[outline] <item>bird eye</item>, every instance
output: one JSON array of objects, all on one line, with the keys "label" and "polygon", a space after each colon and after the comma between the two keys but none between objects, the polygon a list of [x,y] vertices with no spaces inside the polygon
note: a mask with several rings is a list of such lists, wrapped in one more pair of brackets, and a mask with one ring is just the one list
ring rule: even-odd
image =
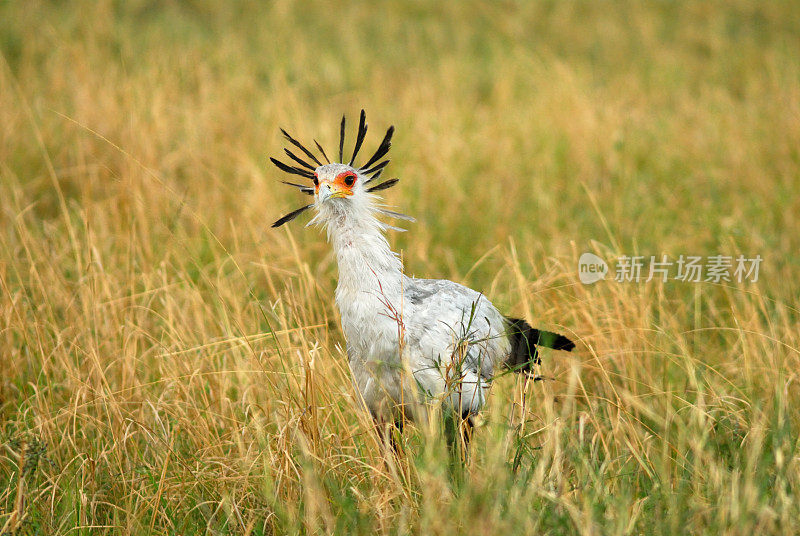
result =
[{"label": "bird eye", "polygon": [[344,182],[347,187],[352,187],[354,183],[356,178],[355,175],[348,175],[344,178]]}]

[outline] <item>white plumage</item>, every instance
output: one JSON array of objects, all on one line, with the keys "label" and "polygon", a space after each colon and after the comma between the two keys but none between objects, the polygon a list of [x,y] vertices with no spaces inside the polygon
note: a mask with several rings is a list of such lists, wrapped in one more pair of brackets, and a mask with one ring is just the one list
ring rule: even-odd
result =
[{"label": "white plumage", "polygon": [[[306,193],[314,193],[315,202],[278,220],[274,226],[282,225],[310,207],[317,211],[310,224],[323,225],[336,255],[339,274],[335,297],[341,318],[353,380],[373,416],[383,422],[397,420],[401,414],[407,418],[418,418],[429,403],[440,403],[464,416],[475,414],[485,405],[492,379],[502,367],[507,366],[530,370],[530,364],[537,359],[535,345],[546,343],[542,335],[555,340],[545,345],[570,351],[574,345],[563,336],[536,331],[522,321],[506,318],[481,294],[452,281],[411,278],[405,275],[399,257],[390,248],[383,233],[392,227],[376,218],[381,215],[412,219],[383,209],[372,190],[380,190],[395,184],[395,179],[373,186],[388,161],[376,163],[388,150],[393,129],[389,129],[375,156],[358,169],[352,165],[367,131],[363,110],[354,152],[349,164],[335,163],[321,164],[313,154],[284,132],[288,140],[319,165],[313,166],[288,151],[287,155],[304,168],[297,168],[272,159],[284,171],[312,178],[314,188],[295,185]],[[340,144],[340,161],[344,137],[343,117]]]}]

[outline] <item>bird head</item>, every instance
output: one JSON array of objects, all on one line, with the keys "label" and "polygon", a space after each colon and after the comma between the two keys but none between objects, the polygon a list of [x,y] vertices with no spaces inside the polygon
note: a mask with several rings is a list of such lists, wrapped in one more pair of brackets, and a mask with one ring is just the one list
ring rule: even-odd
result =
[{"label": "bird head", "polygon": [[358,170],[348,165],[339,163],[333,163],[317,167],[314,171],[314,177],[313,177],[315,201],[321,205],[326,202],[333,199],[345,199],[360,194],[366,189],[363,185],[364,177],[359,177]]},{"label": "bird head", "polygon": [[[325,164],[312,152],[282,129],[281,131],[288,142],[301,151],[304,157],[298,156],[289,149],[283,150],[295,165],[287,164],[274,158],[270,158],[273,164],[284,172],[300,176],[310,180],[312,184],[299,184],[282,180],[286,184],[299,189],[302,193],[314,196],[314,202],[293,211],[274,222],[272,227],[278,227],[294,219],[308,209],[315,208],[318,214],[311,222],[329,224],[349,215],[361,215],[375,212],[392,217],[411,220],[411,218],[375,205],[373,192],[383,190],[395,185],[400,180],[395,178],[380,182],[379,180],[389,160],[380,160],[388,153],[391,143],[394,127],[389,127],[382,141],[372,157],[361,166],[354,164],[366,136],[367,126],[364,109],[362,110],[352,156],[348,163],[344,163],[344,149],[346,121],[344,115],[341,122],[339,146],[339,162],[331,162],[321,145],[314,140],[316,147],[324,160]],[[383,224],[387,228],[396,228]]]}]

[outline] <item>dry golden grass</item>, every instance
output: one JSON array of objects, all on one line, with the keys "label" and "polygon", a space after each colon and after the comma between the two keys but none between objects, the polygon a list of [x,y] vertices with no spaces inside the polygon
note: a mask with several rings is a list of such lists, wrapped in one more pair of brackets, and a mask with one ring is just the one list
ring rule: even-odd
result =
[{"label": "dry golden grass", "polygon": [[[149,2],[0,3],[0,441],[0,534],[366,533],[475,534],[795,534],[800,530],[798,432],[800,214],[800,11],[796,2],[631,3],[350,3],[332,8],[321,2],[154,3]],[[297,194],[283,188],[266,158],[281,151],[278,125],[332,147],[341,112],[354,116],[363,106],[375,132],[393,122],[397,128],[390,172],[403,181],[385,197],[420,221],[392,239],[411,274],[449,278],[481,289],[504,310],[580,340],[575,354],[548,353],[542,371],[553,380],[534,384],[512,376],[498,381],[464,474],[452,468],[440,427],[409,430],[397,461],[381,448],[352,390],[333,296],[336,266],[322,235],[298,225],[271,231],[269,223],[297,204]],[[583,250],[614,255],[761,254],[765,260],[757,284],[579,284],[575,265]]]}]

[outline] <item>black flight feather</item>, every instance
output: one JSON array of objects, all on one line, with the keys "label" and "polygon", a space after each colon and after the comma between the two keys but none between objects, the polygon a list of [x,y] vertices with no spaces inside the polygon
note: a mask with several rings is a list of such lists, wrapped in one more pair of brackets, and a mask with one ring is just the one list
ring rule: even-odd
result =
[{"label": "black flight feather", "polygon": [[293,160],[302,166],[312,171],[314,171],[316,168],[307,162],[306,162],[298,157],[288,149],[284,148],[284,152]]},{"label": "black flight feather", "polygon": [[538,354],[538,346],[561,350],[570,351],[575,348],[574,342],[562,335],[533,328],[526,322],[521,319],[506,317],[507,332],[511,345],[511,351],[505,363],[506,366],[515,371],[531,374],[531,365],[541,363]]},{"label": "black flight feather", "polygon": [[298,148],[316,163],[320,166],[322,165],[317,158],[298,141],[288,134],[285,130],[281,128],[281,131],[288,141],[294,145]]},{"label": "black flight feather", "polygon": [[345,116],[343,115],[342,117],[340,131],[339,154],[339,162],[343,162],[343,149],[345,133]]},{"label": "black flight feather", "polygon": [[361,112],[358,130],[357,137],[353,153],[351,160],[348,165],[352,166],[354,162],[364,140],[366,135],[368,126],[366,120],[365,112],[362,108]]},{"label": "black flight feather", "polygon": [[394,178],[386,181],[375,186],[371,187],[366,190],[368,192],[373,192],[387,189],[393,186],[399,182],[399,178]]},{"label": "black flight feather", "polygon": [[330,164],[330,161],[321,145],[314,139],[314,142],[317,147],[320,151],[328,164]]},{"label": "black flight feather", "polygon": [[283,171],[288,173],[298,175],[311,179],[315,178],[312,172],[307,170],[288,165],[270,156],[270,161],[277,167]]},{"label": "black flight feather", "polygon": [[388,152],[391,146],[391,140],[394,130],[394,126],[390,126],[383,140],[375,153],[366,164],[362,166],[362,169],[366,169],[376,162]]},{"label": "black flight feather", "polygon": [[575,343],[565,336],[555,333],[547,331],[534,329],[534,331],[538,333],[539,339],[539,345],[557,350],[571,351],[576,347]]},{"label": "black flight feather", "polygon": [[278,227],[294,219],[306,210],[314,206],[313,203],[304,206],[289,213],[279,219],[272,224],[272,228]]}]

